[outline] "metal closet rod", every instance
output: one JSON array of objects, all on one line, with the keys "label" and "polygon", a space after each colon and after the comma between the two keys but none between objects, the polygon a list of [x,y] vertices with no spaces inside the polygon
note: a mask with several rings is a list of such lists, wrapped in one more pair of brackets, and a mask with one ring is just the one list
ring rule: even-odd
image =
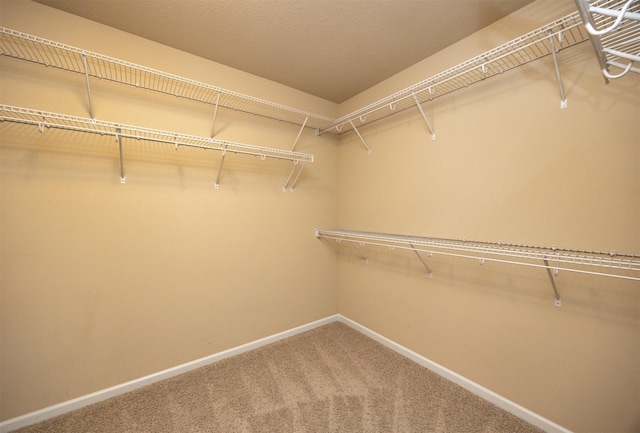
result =
[{"label": "metal closet rod", "polygon": [[[339,133],[344,132],[342,128],[353,126],[352,121],[359,120],[361,125],[372,122],[454,91],[540,58],[555,53],[551,38],[557,38],[560,44],[564,43],[564,48],[588,40],[588,34],[583,28],[579,13],[577,11],[519,37],[444,71],[341,117],[332,122],[321,127],[319,133],[335,130]],[[416,100],[416,95],[420,96],[420,101]]]},{"label": "metal closet rod", "polygon": [[[360,231],[315,229],[316,238],[330,239],[340,242],[345,241],[363,246],[366,244],[426,253],[430,255],[436,254],[477,260],[482,264],[487,261],[544,268],[555,273],[561,270],[566,271],[640,281],[640,255],[624,254],[613,251],[607,252],[567,249],[552,247],[543,247],[503,243],[414,236]],[[582,267],[593,267],[601,269],[609,269],[618,271],[591,271]],[[636,273],[631,275],[625,275],[619,271]]]},{"label": "metal closet rod", "polygon": [[[124,176],[122,145],[122,138],[126,138],[173,145],[177,151],[179,146],[193,147],[202,149],[220,151],[224,157],[227,153],[234,153],[258,156],[263,159],[270,158],[288,160],[293,162],[293,168],[287,180],[283,189],[293,189],[302,170],[307,162],[313,162],[314,156],[309,154],[239,143],[217,139],[210,137],[202,137],[105,121],[6,105],[0,105],[0,121],[5,121],[38,126],[40,132],[44,132],[45,128],[51,128],[103,135],[113,136],[118,143],[120,152],[121,174],[121,182],[125,183]],[[291,183],[294,171],[298,172]],[[222,167],[222,163],[218,172],[218,180]],[[216,189],[219,181],[216,180]]]},{"label": "metal closet rod", "polygon": [[[35,63],[98,78],[209,104],[300,125],[306,123],[308,127],[316,128],[321,124],[332,121],[331,118],[211,85],[133,63],[71,46],[0,26],[0,54]],[[307,117],[313,120],[308,122]]]}]

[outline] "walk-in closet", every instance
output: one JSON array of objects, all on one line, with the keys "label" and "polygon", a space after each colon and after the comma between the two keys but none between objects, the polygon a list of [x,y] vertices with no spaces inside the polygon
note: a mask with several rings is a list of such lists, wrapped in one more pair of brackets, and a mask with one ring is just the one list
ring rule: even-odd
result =
[{"label": "walk-in closet", "polygon": [[[264,74],[176,47],[207,47],[192,40],[205,21],[216,27],[215,8],[250,6],[253,2],[159,0],[155,6],[178,21],[183,8],[203,11],[191,28],[165,30],[176,42],[165,41],[154,20],[163,14],[139,11],[151,1],[0,0],[0,433],[41,426],[44,431],[106,431],[102,426],[139,431],[452,431],[640,432],[640,0],[396,1],[397,9],[415,16],[439,3],[442,19],[478,27],[400,68],[366,43],[367,17],[387,17],[399,34],[380,28],[369,39],[406,41],[416,20],[393,13],[393,2],[265,0],[246,12],[246,23],[262,22],[286,36],[287,44],[239,53],[263,65]],[[326,94],[306,81],[331,51],[337,58],[353,49],[382,77],[362,75],[351,94],[344,90],[353,78],[345,62],[333,68],[344,80],[325,74]],[[339,41],[330,31],[320,44],[291,23],[331,4],[336,14],[319,15],[312,27],[352,26],[357,38]],[[231,44],[262,28],[240,23],[208,44]],[[306,62],[290,67],[284,52],[293,46]],[[278,66],[289,68],[290,82],[269,78]],[[130,17],[121,26],[108,21],[127,10]],[[414,36],[411,47],[430,44]],[[221,8],[218,26],[229,25]]]}]

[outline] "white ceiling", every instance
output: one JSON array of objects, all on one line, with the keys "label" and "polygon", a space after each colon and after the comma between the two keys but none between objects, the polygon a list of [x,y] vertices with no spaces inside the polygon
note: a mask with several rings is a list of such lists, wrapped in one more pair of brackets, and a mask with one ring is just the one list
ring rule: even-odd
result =
[{"label": "white ceiling", "polygon": [[41,3],[280,83],[337,103],[353,96],[520,8],[534,0],[35,0]]}]

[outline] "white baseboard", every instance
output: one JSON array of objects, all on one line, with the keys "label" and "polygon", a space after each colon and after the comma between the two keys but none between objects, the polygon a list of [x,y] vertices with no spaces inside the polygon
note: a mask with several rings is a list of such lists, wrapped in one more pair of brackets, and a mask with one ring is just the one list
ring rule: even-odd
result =
[{"label": "white baseboard", "polygon": [[154,383],[216,362],[284,339],[336,321],[343,323],[402,355],[427,368],[473,393],[541,429],[548,433],[571,433],[571,431],[505,398],[458,374],[404,347],[344,316],[337,314],[298,327],[202,358],[140,378],[29,413],[0,423],[0,433],[7,433],[16,429],[37,423],[63,414],[134,390]]},{"label": "white baseboard", "polygon": [[548,433],[572,433],[571,431],[513,402],[441,365],[436,363],[385,337],[342,315],[339,315],[337,320],[347,325],[398,353],[425,367],[446,379],[490,402],[504,410],[533,425],[542,429]]},{"label": "white baseboard", "polygon": [[338,315],[333,315],[301,326],[242,345],[168,369],[121,384],[38,410],[0,423],[0,433],[5,433],[55,417],[63,414],[134,390],[222,360],[226,358],[250,351],[332,322],[339,320]]}]

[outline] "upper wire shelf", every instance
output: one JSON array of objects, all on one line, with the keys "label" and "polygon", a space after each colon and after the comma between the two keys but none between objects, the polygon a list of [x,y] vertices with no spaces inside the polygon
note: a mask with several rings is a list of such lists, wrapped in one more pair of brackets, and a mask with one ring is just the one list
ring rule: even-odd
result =
[{"label": "upper wire shelf", "polygon": [[38,37],[0,26],[0,54],[15,58],[85,75],[188,99],[255,115],[317,129],[321,125],[333,119],[319,115],[211,85],[118,59]]},{"label": "upper wire shelf", "polygon": [[354,122],[361,126],[371,123],[415,106],[434,99],[525,64],[587,40],[588,36],[577,11],[539,28],[433,76],[368,105],[320,127],[319,133],[330,131],[340,134],[353,129],[357,132]]},{"label": "upper wire shelf", "polygon": [[482,264],[487,261],[521,265],[551,269],[555,272],[560,270],[640,281],[640,255],[624,254],[613,251],[603,252],[544,247],[510,244],[499,242],[490,242],[424,237],[359,231],[315,229],[315,237],[331,239],[339,242],[344,241],[360,245],[366,244],[424,252],[430,254],[437,254],[478,260]]},{"label": "upper wire shelf", "polygon": [[630,72],[640,73],[640,67],[635,65],[635,61],[640,63],[640,0],[600,0],[591,2],[587,0],[575,0],[576,4],[592,43],[602,72],[606,83],[611,79],[619,78]]}]

